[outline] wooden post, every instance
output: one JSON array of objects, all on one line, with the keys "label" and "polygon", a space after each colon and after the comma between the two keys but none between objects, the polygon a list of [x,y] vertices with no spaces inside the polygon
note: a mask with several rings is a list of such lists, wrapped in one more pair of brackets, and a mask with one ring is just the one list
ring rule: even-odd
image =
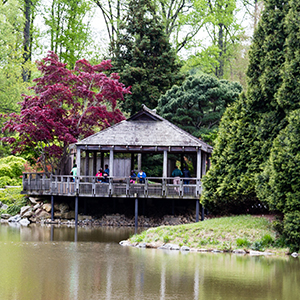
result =
[{"label": "wooden post", "polygon": [[206,173],[206,158],[207,156],[205,152],[203,152],[202,159],[202,170],[201,179]]},{"label": "wooden post", "polygon": [[77,148],[76,160],[77,170],[77,176],[80,177],[80,173],[82,172],[80,172],[81,166],[81,150]]},{"label": "wooden post", "polygon": [[[89,176],[89,153],[90,153],[89,151],[85,151],[86,155],[85,164],[85,176]],[[87,178],[84,180],[87,182],[90,180]]]},{"label": "wooden post", "polygon": [[78,224],[78,204],[79,198],[78,200],[78,195],[76,195],[75,200],[75,226],[79,225]]},{"label": "wooden post", "polygon": [[164,150],[163,155],[163,177],[166,178],[167,176],[167,159],[168,155],[167,154],[167,150]]},{"label": "wooden post", "polygon": [[105,153],[101,152],[101,156],[100,161],[101,159],[100,166],[103,170],[104,172],[104,154]]},{"label": "wooden post", "polygon": [[93,176],[95,176],[97,172],[97,153],[95,150],[93,153]]},{"label": "wooden post", "polygon": [[201,217],[201,221],[204,221],[204,207],[202,204]]},{"label": "wooden post", "polygon": [[138,173],[142,168],[142,154],[140,153],[138,153],[138,171],[137,169]]},{"label": "wooden post", "polygon": [[114,162],[114,150],[112,149],[110,150],[109,163],[109,176],[114,176],[113,164]]},{"label": "wooden post", "polygon": [[51,195],[51,221],[54,221],[54,197],[55,196]]},{"label": "wooden post", "polygon": [[196,200],[196,222],[199,222],[199,200]]},{"label": "wooden post", "polygon": [[201,177],[201,149],[198,149],[197,152],[197,179],[200,179]]},{"label": "wooden post", "polygon": [[135,234],[137,234],[138,222],[138,198],[136,198],[135,201]]}]

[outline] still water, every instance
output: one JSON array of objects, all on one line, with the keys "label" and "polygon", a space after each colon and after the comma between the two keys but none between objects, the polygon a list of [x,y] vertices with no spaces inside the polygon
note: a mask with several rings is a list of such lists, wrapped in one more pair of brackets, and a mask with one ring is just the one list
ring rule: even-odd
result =
[{"label": "still water", "polygon": [[133,248],[121,246],[117,243],[135,232],[132,228],[76,228],[45,226],[13,227],[6,224],[0,224],[0,300],[17,300],[100,299],[112,300],[117,299],[164,299],[203,299],[207,300],[228,299],[232,300],[237,299],[287,299],[292,300],[300,299],[300,258],[284,257],[254,257],[225,254],[199,253],[183,253],[172,251]]}]

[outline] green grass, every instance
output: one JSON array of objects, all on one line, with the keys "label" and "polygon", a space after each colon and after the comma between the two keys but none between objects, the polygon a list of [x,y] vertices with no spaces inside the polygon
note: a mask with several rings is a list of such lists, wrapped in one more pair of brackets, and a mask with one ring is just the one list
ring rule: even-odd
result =
[{"label": "green grass", "polygon": [[236,249],[248,249],[259,250],[261,251],[274,249],[283,244],[276,241],[276,232],[272,227],[271,223],[266,219],[262,217],[255,217],[248,215],[244,215],[240,216],[216,218],[192,224],[172,226],[163,226],[149,229],[139,235],[135,235],[130,238],[130,242],[143,242],[147,243],[154,242],[171,243],[179,245],[187,245],[192,248],[196,248],[215,249],[229,251]]}]

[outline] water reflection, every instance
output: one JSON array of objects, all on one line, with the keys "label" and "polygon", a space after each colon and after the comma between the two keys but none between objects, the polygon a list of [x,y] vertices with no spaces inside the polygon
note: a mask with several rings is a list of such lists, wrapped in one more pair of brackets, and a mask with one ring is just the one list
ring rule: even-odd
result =
[{"label": "water reflection", "polygon": [[53,226],[45,226],[15,227],[0,225],[0,299],[8,300],[13,299],[21,300],[34,299],[52,300],[57,299],[105,299],[109,300],[122,299],[161,299],[165,300],[174,299],[228,299],[232,300],[243,299],[262,299],[266,300],[283,299],[298,299],[300,291],[300,266],[299,259],[288,257],[275,258],[271,257],[253,257],[222,254],[181,253],[174,251],[169,251],[118,246],[118,241],[127,238],[135,228],[61,228]]}]

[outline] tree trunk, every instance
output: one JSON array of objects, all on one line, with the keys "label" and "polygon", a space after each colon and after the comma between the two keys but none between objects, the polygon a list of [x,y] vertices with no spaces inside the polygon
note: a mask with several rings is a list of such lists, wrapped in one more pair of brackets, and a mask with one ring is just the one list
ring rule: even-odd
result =
[{"label": "tree trunk", "polygon": [[219,65],[216,70],[216,74],[217,78],[222,79],[224,74],[224,45],[223,40],[224,36],[223,27],[224,26],[221,22],[218,26],[219,26],[218,42],[219,52],[219,57],[218,62],[219,60]]},{"label": "tree trunk", "polygon": [[29,80],[30,76],[30,72],[26,66],[26,62],[31,61],[31,45],[30,47],[31,41],[30,35],[31,17],[31,1],[29,0],[25,0],[24,9],[25,20],[24,31],[23,50],[24,48],[23,59],[23,64],[22,77],[24,82],[30,81]]}]

